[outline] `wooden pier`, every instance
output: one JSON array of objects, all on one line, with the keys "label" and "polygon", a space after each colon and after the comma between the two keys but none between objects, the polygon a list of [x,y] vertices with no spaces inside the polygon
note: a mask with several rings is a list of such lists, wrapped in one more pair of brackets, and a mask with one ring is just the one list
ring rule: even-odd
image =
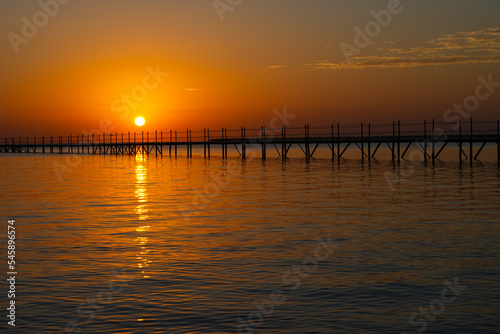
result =
[{"label": "wooden pier", "polygon": [[488,143],[497,145],[497,161],[500,167],[500,121],[488,122],[475,122],[471,119],[466,123],[455,124],[430,122],[402,124],[398,121],[391,124],[372,124],[346,125],[334,124],[327,126],[313,128],[308,125],[301,127],[262,128],[248,130],[243,127],[237,130],[229,129],[193,131],[188,129],[181,132],[176,131],[147,133],[115,133],[60,136],[56,137],[4,138],[0,139],[0,153],[96,154],[111,155],[135,155],[139,153],[158,156],[168,155],[176,157],[184,151],[190,159],[193,155],[193,147],[203,148],[203,157],[210,158],[213,151],[220,152],[223,159],[228,158],[228,147],[234,147],[242,158],[246,159],[248,147],[258,148],[262,159],[266,159],[268,149],[274,149],[282,159],[286,159],[291,146],[299,147],[304,154],[306,160],[312,159],[319,146],[327,147],[331,153],[332,160],[340,161],[347,149],[351,147],[359,148],[361,160],[369,162],[376,157],[379,148],[388,147],[394,163],[400,163],[406,156],[410,147],[418,147],[425,161],[430,160],[435,161],[446,147],[456,147],[458,161],[468,160],[472,164],[478,157]]}]

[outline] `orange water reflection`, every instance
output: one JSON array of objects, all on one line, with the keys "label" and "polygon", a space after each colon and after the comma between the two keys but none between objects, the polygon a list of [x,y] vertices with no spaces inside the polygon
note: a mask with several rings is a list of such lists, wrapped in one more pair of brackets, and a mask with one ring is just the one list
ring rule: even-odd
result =
[{"label": "orange water reflection", "polygon": [[136,181],[135,186],[136,188],[135,193],[138,203],[135,209],[135,211],[138,216],[139,220],[146,220],[148,217],[147,213],[148,211],[148,206],[147,202],[148,196],[146,189],[147,173],[147,169],[144,163],[145,156],[141,154],[136,154],[136,161],[135,171]]},{"label": "orange water reflection", "polygon": [[[144,223],[148,217],[148,195],[146,186],[147,182],[147,177],[146,156],[140,153],[136,155],[135,177],[136,176],[135,188],[136,186],[135,195],[138,203],[134,210],[138,217],[139,222]],[[148,260],[147,256],[150,252],[148,245],[148,237],[139,235],[135,240],[140,248],[140,253],[136,255],[136,259],[138,260],[137,267],[142,270],[143,278],[149,278],[150,276],[146,274],[144,269],[149,266],[150,260]],[[150,225],[142,224],[136,228],[136,232],[144,233],[149,231]]]}]

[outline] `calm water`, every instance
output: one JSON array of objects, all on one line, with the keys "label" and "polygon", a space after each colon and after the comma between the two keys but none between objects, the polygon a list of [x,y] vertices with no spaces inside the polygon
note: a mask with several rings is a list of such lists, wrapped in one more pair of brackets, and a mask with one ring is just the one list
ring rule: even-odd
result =
[{"label": "calm water", "polygon": [[[15,330],[6,324],[6,283],[2,295],[2,333],[381,333],[414,333],[419,330],[431,333],[500,333],[500,171],[492,161],[479,162],[472,168],[454,163],[455,154],[450,151],[441,162],[397,170],[385,156],[370,165],[360,163],[356,154],[338,165],[325,157],[306,162],[298,156],[284,164],[278,159],[249,159],[244,163],[239,158],[220,159],[113,156],[83,156],[81,160],[67,160],[67,156],[33,155],[0,155],[0,195],[2,230],[6,231],[7,219],[17,219],[17,321]],[[2,259],[6,259],[6,235],[2,232]]]}]

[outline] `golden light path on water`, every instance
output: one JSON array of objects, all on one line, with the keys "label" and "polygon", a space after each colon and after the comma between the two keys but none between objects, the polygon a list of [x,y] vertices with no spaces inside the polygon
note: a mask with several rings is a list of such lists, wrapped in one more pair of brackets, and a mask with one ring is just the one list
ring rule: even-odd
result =
[{"label": "golden light path on water", "polygon": [[[146,186],[147,178],[147,168],[144,163],[145,157],[140,151],[136,156],[135,177],[136,177],[135,188],[136,186],[135,195],[137,201],[137,205],[135,208],[135,213],[137,214],[138,220],[141,223],[148,218],[148,195]],[[151,261],[147,259],[147,254],[151,253],[148,245],[148,236],[139,236],[134,239],[138,244],[140,248],[140,254],[136,255],[138,262],[137,266],[145,279],[150,277],[145,271]],[[149,225],[141,225],[136,228],[136,231],[141,233],[149,231],[150,227]]]}]

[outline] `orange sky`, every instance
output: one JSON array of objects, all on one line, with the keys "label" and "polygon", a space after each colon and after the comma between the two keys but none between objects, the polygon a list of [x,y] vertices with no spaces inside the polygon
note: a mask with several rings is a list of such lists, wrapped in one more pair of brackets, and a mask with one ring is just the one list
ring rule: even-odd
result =
[{"label": "orange sky", "polygon": [[[356,47],[354,27],[360,27],[364,32],[367,23],[375,20],[372,11],[387,13],[391,1],[333,1],[265,0],[247,1],[223,13],[218,12],[211,1],[100,1],[41,0],[0,3],[2,42],[1,52],[0,137],[80,134],[86,130],[99,129],[102,119],[110,119],[114,131],[147,131],[177,129],[229,128],[269,126],[275,108],[287,107],[288,112],[295,116],[290,125],[344,123],[403,121],[442,120],[444,111],[475,93],[479,75],[500,82],[500,3],[490,0],[454,1],[452,6],[427,0],[410,3],[402,1],[392,14],[389,22],[371,37],[369,46],[357,47],[359,53],[351,55],[349,64],[342,50],[342,43]],[[496,120],[500,114],[500,86],[472,112],[474,119]],[[141,130],[133,124],[136,116],[143,116],[147,122]],[[36,33],[25,26],[39,22]],[[167,74],[152,75],[156,71]]]}]

